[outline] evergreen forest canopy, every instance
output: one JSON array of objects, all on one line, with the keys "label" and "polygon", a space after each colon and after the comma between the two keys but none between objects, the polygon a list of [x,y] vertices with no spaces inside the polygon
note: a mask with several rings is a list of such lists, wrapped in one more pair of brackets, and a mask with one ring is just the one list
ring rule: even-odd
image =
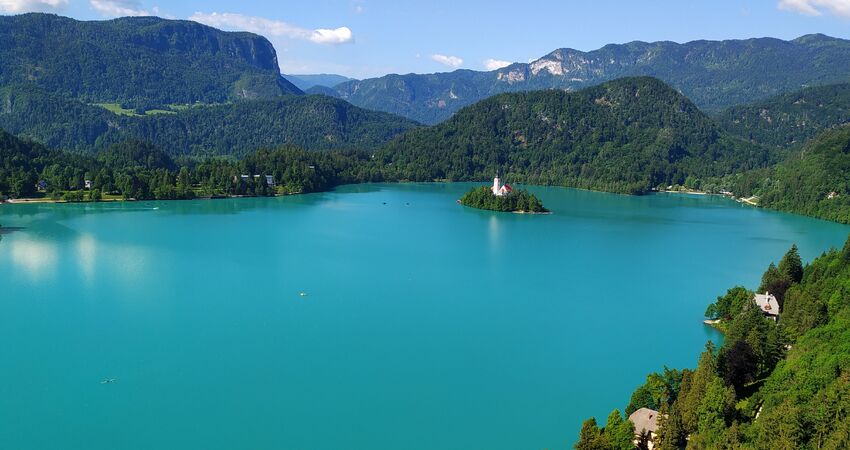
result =
[{"label": "evergreen forest canopy", "polygon": [[752,104],[736,106],[721,112],[718,116],[718,121],[726,131],[758,144],[781,147],[798,146],[822,132],[850,122],[850,82],[832,85],[813,87],[785,94]]},{"label": "evergreen forest canopy", "polygon": [[[371,164],[367,154],[353,152],[311,152],[288,146],[257,150],[238,160],[230,158],[208,158],[199,163],[180,165],[169,155],[147,142],[130,141],[114,144],[95,156],[77,154],[49,149],[40,144],[22,140],[0,130],[0,196],[19,198],[45,197],[64,201],[98,201],[108,199],[191,199],[197,196],[210,197],[237,195],[262,196],[323,191],[344,183],[383,181],[383,173]],[[85,180],[91,181],[91,187],[86,189]],[[272,177],[273,184],[267,182],[267,175]]]}]

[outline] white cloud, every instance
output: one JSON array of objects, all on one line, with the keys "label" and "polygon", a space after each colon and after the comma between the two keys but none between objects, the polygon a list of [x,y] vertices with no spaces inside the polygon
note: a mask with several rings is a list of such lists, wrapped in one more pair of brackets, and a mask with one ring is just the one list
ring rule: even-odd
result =
[{"label": "white cloud", "polygon": [[235,13],[209,13],[197,12],[188,19],[219,28],[234,29],[252,32],[269,37],[280,37],[292,39],[308,40],[320,44],[341,44],[353,42],[354,38],[352,31],[347,27],[341,27],[334,29],[318,29],[312,30],[299,27],[285,22],[272,20],[266,18]]},{"label": "white cloud", "polygon": [[820,16],[825,12],[850,19],[850,0],[780,0],[777,7],[784,10],[795,11],[802,14],[813,16]]},{"label": "white cloud", "polygon": [[140,16],[150,16],[152,14],[143,8],[140,1],[134,0],[90,0],[91,7],[103,15],[111,17]]},{"label": "white cloud", "polygon": [[439,54],[432,54],[431,59],[441,64],[454,68],[459,68],[463,63],[463,59],[456,56],[450,56]]},{"label": "white cloud", "polygon": [[0,0],[0,12],[7,13],[43,12],[49,12],[60,11],[68,5],[68,0]]},{"label": "white cloud", "polygon": [[497,70],[508,66],[512,64],[511,62],[503,60],[491,59],[486,59],[483,63],[486,70],[489,71]]},{"label": "white cloud", "polygon": [[312,32],[309,39],[315,43],[324,44],[342,44],[352,42],[354,38],[351,30],[347,27],[340,27],[335,29],[317,29]]}]

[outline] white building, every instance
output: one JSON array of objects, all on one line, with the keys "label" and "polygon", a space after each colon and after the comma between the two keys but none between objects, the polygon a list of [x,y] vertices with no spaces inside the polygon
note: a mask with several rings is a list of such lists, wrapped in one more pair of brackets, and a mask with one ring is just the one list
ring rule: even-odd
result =
[{"label": "white building", "polygon": [[754,301],[761,311],[768,317],[776,321],[779,317],[779,305],[776,297],[768,292],[763,293],[765,294],[756,294],[754,297]]},{"label": "white building", "polygon": [[512,192],[512,188],[508,183],[502,185],[499,177],[498,176],[494,178],[493,185],[491,189],[494,195],[499,196],[503,196],[508,194]]},{"label": "white building", "polygon": [[655,447],[654,442],[657,438],[658,424],[658,412],[644,407],[635,411],[629,416],[628,420],[634,424],[635,434],[636,438],[634,442],[636,446],[641,433],[645,432],[649,434],[648,448],[651,450]]}]

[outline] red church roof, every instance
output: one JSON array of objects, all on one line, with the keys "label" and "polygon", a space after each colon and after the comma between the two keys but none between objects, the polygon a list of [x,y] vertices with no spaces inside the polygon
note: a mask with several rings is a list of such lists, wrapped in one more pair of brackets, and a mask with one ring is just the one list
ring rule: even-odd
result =
[{"label": "red church roof", "polygon": [[512,192],[512,187],[508,184],[507,183],[504,185],[504,189],[505,188],[507,192]]}]

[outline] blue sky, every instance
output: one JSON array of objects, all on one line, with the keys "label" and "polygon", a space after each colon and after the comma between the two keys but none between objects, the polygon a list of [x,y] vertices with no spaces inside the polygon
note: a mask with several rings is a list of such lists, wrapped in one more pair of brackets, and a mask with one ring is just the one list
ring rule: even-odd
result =
[{"label": "blue sky", "polygon": [[102,19],[125,15],[159,15],[164,17],[197,20],[223,29],[253,31],[268,37],[275,44],[283,73],[336,73],[361,78],[393,73],[430,73],[463,68],[482,70],[515,61],[527,62],[562,46],[591,51],[608,43],[665,40],[681,42],[698,39],[726,39],[770,36],[787,39],[810,33],[824,33],[835,37],[850,38],[850,0],[724,0],[700,1],[678,0],[630,1],[599,0],[589,1],[547,0],[504,1],[500,0],[315,0],[303,1],[241,0],[0,0],[0,13],[11,14],[29,11],[47,11],[82,19]]}]

